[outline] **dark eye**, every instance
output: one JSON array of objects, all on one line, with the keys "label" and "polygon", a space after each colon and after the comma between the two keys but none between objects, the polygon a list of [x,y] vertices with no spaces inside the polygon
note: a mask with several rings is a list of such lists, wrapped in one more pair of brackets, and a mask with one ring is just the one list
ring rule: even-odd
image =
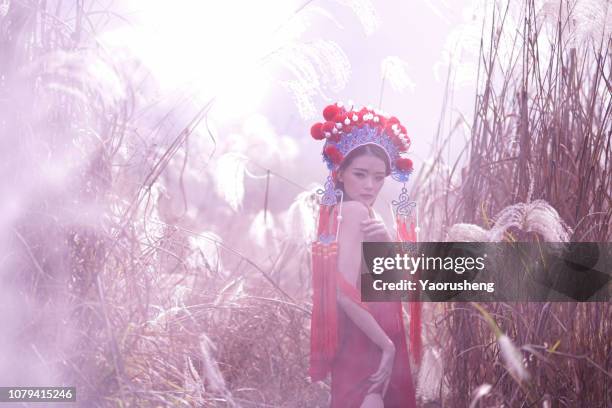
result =
[{"label": "dark eye", "polygon": [[362,173],[354,173],[356,177],[361,178],[363,178],[365,175]]},{"label": "dark eye", "polygon": [[379,176],[377,176],[376,179],[377,182],[379,182],[385,179],[383,178],[385,177]]}]

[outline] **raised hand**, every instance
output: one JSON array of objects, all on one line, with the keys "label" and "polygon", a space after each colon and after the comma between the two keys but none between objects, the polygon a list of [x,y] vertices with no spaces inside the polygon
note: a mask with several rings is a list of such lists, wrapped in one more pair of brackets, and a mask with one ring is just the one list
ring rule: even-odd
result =
[{"label": "raised hand", "polygon": [[364,235],[364,241],[377,242],[391,242],[392,240],[391,236],[388,231],[383,221],[376,219],[366,219],[361,222],[361,229]]}]

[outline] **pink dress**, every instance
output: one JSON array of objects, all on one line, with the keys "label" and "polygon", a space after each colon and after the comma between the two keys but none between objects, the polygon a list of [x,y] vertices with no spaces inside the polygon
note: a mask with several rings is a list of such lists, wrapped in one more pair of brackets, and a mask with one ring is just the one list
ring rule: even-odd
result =
[{"label": "pink dress", "polygon": [[[377,370],[380,363],[381,351],[345,313],[342,309],[338,308],[339,347],[337,354],[332,363],[331,386],[331,407],[359,408],[363,401],[371,384],[367,378]],[[416,401],[409,360],[401,303],[397,302],[373,302],[367,304],[370,312],[395,345],[396,351],[391,378],[384,399],[384,408],[416,408]]]},{"label": "pink dress", "polygon": [[[313,315],[311,323],[311,377],[315,380],[322,380],[328,371],[331,372],[331,408],[359,408],[372,384],[368,379],[376,372],[380,363],[382,352],[346,314],[336,301],[336,288],[371,314],[395,345],[394,363],[389,384],[383,399],[385,408],[416,408],[416,398],[412,378],[401,302],[360,302],[360,293],[335,268],[334,254],[337,250],[332,248],[329,258],[321,253],[327,253],[326,246],[318,246],[313,249]],[[326,230],[328,225],[336,227],[335,223],[320,222],[319,233]],[[335,221],[335,211],[332,211],[333,219]]]}]

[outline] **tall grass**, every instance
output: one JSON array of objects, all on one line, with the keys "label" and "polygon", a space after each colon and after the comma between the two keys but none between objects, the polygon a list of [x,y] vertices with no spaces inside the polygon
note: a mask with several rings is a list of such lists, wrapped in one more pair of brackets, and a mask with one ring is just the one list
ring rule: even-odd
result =
[{"label": "tall grass", "polygon": [[[257,248],[242,251],[236,243],[228,244],[208,228],[214,225],[238,235],[248,228],[249,217],[232,217],[224,202],[208,193],[205,198],[206,227],[192,218],[192,191],[214,186],[214,174],[195,175],[187,163],[208,155],[192,137],[195,128],[204,123],[211,106],[210,102],[187,117],[175,107],[163,112],[154,106],[142,106],[148,84],[135,61],[121,61],[106,52],[95,39],[97,27],[113,15],[93,2],[77,1],[73,5],[43,1],[13,2],[0,16],[0,129],[3,206],[1,243],[2,261],[1,312],[6,316],[0,342],[4,347],[0,381],[5,385],[76,385],[79,406],[216,406],[323,406],[327,401],[326,385],[307,382],[309,311],[307,287],[281,279],[281,271],[308,257],[301,239],[279,243],[285,256],[268,255],[256,261]],[[187,193],[189,183],[198,184]]]},{"label": "tall grass", "polygon": [[[434,223],[425,227],[450,240],[587,241],[611,241],[612,210],[612,85],[612,41],[609,23],[612,8],[609,2],[591,3],[590,22],[577,13],[585,11],[585,2],[565,1],[549,2],[541,10],[530,0],[520,3],[496,2],[488,22],[482,29],[474,117],[469,124],[470,138],[457,164],[434,162],[420,177],[434,177],[440,184],[424,183],[416,194],[423,198],[425,207],[437,215]],[[440,360],[445,362],[443,382],[436,399],[445,406],[508,406],[512,407],[545,406],[551,401],[558,406],[606,407],[612,399],[609,388],[611,373],[612,306],[608,303],[497,303],[476,307],[469,304],[449,304],[437,309],[429,329],[435,333],[429,346],[441,351]],[[445,145],[439,138],[437,158],[441,160]],[[504,342],[497,341],[492,324],[503,334]],[[517,367],[528,373],[529,377],[513,375]],[[476,392],[488,384],[486,396]],[[511,342],[518,347],[519,352],[509,351]],[[540,216],[528,215],[532,211],[542,211]],[[460,161],[467,163],[460,173]]]}]

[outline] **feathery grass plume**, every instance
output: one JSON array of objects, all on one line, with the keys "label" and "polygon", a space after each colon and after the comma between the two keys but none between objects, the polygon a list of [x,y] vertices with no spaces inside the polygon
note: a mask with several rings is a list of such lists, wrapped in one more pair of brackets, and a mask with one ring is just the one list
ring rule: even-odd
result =
[{"label": "feathery grass plume", "polygon": [[350,8],[360,21],[365,31],[366,35],[371,35],[377,30],[380,25],[380,18],[371,0],[335,0],[339,3]]},{"label": "feathery grass plume", "polygon": [[279,231],[280,244],[280,250],[272,266],[271,274],[282,286],[287,291],[294,296],[301,297],[303,293],[309,293],[310,283],[310,273],[309,256],[310,246],[316,235],[318,208],[318,199],[316,191],[322,187],[319,183],[312,183],[308,188],[297,195],[286,212],[281,214],[282,224],[282,231]]},{"label": "feathery grass plume", "polygon": [[[442,20],[447,24],[451,24],[449,17],[452,13],[451,4],[448,0],[425,0],[425,3],[430,10],[436,15],[436,17]],[[441,3],[440,6],[433,3]]]},{"label": "feathery grass plume", "polygon": [[218,293],[214,294],[214,298],[211,304],[211,309],[208,315],[210,320],[209,323],[214,326],[220,326],[227,323],[229,321],[231,321],[233,313],[232,309],[236,308],[241,309],[241,300],[248,295],[245,286],[248,283],[243,274],[236,277],[230,277],[225,285],[218,289]]},{"label": "feathery grass plume", "polygon": [[523,357],[510,338],[506,335],[502,333],[497,339],[503,361],[510,372],[520,381],[527,381],[531,378],[523,363]]},{"label": "feathery grass plume", "polygon": [[[71,114],[72,128],[65,129],[74,132],[75,128],[82,132],[86,130],[88,134],[74,136],[75,143],[81,143],[86,146],[92,144],[85,135],[92,137],[94,142],[100,141],[101,137],[95,127],[97,112],[104,112],[110,115],[119,110],[127,95],[126,84],[109,56],[103,56],[101,49],[86,48],[77,50],[56,50],[40,56],[19,70],[19,79],[25,81],[31,81],[37,84],[38,102],[34,107],[32,119],[43,121],[46,115],[58,117],[65,105],[51,102],[61,100],[72,106]],[[51,105],[45,105],[45,100]]]},{"label": "feathery grass plume", "polygon": [[288,80],[283,82],[284,87],[291,92],[299,112],[303,119],[313,119],[318,113],[314,103],[314,97],[320,96],[327,100],[327,90],[335,93],[343,89],[348,83],[351,67],[348,58],[342,49],[336,42],[327,40],[316,40],[308,44],[293,44],[279,51],[275,57],[279,59],[279,63],[288,69],[295,79]]},{"label": "feathery grass plume", "polygon": [[485,383],[480,385],[475,389],[473,393],[473,397],[471,402],[469,408],[476,408],[479,400],[481,399],[490,393],[492,387],[489,383]]},{"label": "feathery grass plume", "polygon": [[265,210],[261,210],[255,215],[248,232],[249,237],[253,243],[261,248],[272,249],[278,246],[275,222],[273,215],[268,212],[267,215]]},{"label": "feathery grass plume", "polygon": [[9,12],[11,0],[1,0],[0,3],[0,19],[1,19],[7,16],[8,12]]},{"label": "feathery grass plume", "polygon": [[208,270],[217,273],[226,274],[227,272],[224,268],[222,262],[220,250],[220,246],[223,242],[222,238],[218,235],[209,231],[205,231],[197,234],[198,235],[190,234],[188,237],[188,244],[190,249],[190,253],[186,258],[186,263],[192,268],[196,268],[203,266]]},{"label": "feathery grass plume", "polygon": [[217,161],[215,171],[215,182],[216,190],[220,195],[230,206],[235,211],[239,211],[242,206],[245,191],[244,186],[244,177],[248,158],[242,154],[229,152],[222,155]]},{"label": "feathery grass plume", "polygon": [[152,319],[145,321],[151,330],[161,331],[168,330],[169,324],[174,316],[175,317],[182,308],[176,307],[163,308],[161,305],[150,304],[151,313],[158,312],[150,318]]},{"label": "feathery grass plume", "polygon": [[408,73],[409,69],[408,63],[397,56],[386,56],[381,63],[381,71],[383,80],[389,83],[394,90],[400,92],[407,90],[414,92],[416,85]]},{"label": "feathery grass plume", "polygon": [[591,41],[598,45],[602,39],[606,43],[612,33],[612,3],[608,0],[548,0],[543,2],[538,11],[539,22],[555,27],[560,21],[563,25],[567,25],[568,33],[568,44],[574,47],[578,47]]},{"label": "feathery grass plume", "polygon": [[416,392],[419,397],[426,401],[438,400],[441,392],[443,394],[447,391],[443,390],[446,386],[444,380],[444,364],[440,350],[436,347],[427,347],[424,353],[423,358],[416,381]]},{"label": "feathery grass plume", "polygon": [[543,398],[542,399],[542,408],[552,408],[551,396],[548,394],[544,394]]},{"label": "feathery grass plume", "polygon": [[451,226],[448,231],[446,236],[445,241],[452,242],[490,242],[490,231],[486,230],[483,228],[477,225],[465,223],[458,223]]},{"label": "feathery grass plume", "polygon": [[560,217],[555,209],[543,200],[536,200],[529,203],[518,203],[504,208],[494,218],[494,224],[489,231],[475,224],[461,223],[455,224],[448,229],[446,240],[452,242],[464,241],[469,242],[501,242],[516,230],[520,233],[535,233],[542,237],[544,241],[553,243],[560,242],[568,242],[572,231]]},{"label": "feathery grass plume", "polygon": [[155,293],[150,296],[151,304],[157,305],[164,313],[172,307],[174,312],[186,307],[187,300],[193,289],[194,276],[188,273],[172,271],[166,272],[162,272],[156,271],[156,275],[151,277],[150,284],[157,288]]},{"label": "feathery grass plume", "polygon": [[184,356],[184,369],[183,386],[187,395],[199,405],[201,406],[204,404],[203,395],[205,392],[203,381],[199,374],[195,368],[191,359],[189,356]]},{"label": "feathery grass plume", "polygon": [[509,371],[517,381],[523,382],[529,380],[530,376],[523,364],[523,359],[521,354],[512,341],[506,334],[502,332],[492,315],[481,305],[475,302],[470,302],[480,313],[483,316],[489,327],[494,333],[497,340],[503,361]]},{"label": "feathery grass plume", "polygon": [[213,355],[216,349],[214,344],[204,332],[199,337],[200,349],[203,361],[203,373],[202,378],[204,382],[204,386],[214,392],[222,396],[231,407],[237,406],[233,399],[231,392],[227,389],[225,380],[220,370],[217,362]]},{"label": "feathery grass plume", "polygon": [[572,231],[560,217],[557,211],[548,203],[544,200],[537,200],[527,203],[518,203],[507,207],[500,211],[495,218],[495,222],[490,232],[490,240],[493,242],[500,242],[511,227],[514,227],[521,231],[536,233],[543,237],[546,242],[568,242]]},{"label": "feathery grass plume", "polygon": [[289,236],[298,243],[306,245],[315,240],[316,230],[316,219],[318,208],[318,204],[316,191],[323,188],[320,184],[316,184],[307,191],[300,192],[291,204],[284,217],[285,224],[285,228]]},{"label": "feathery grass plume", "polygon": [[[486,50],[494,49],[496,54],[505,66],[513,61],[514,39],[521,20],[520,13],[510,3],[498,0],[494,1],[472,0],[463,12],[463,21],[450,32],[446,39],[441,59],[434,67],[434,73],[438,81],[442,80],[442,73],[447,71],[447,67],[451,68],[453,88],[458,89],[473,85],[478,77],[479,56],[481,48]],[[487,30],[493,30],[491,36]]]},{"label": "feathery grass plume", "polygon": [[220,290],[213,303],[214,306],[224,305],[226,303],[232,303],[239,299],[245,295],[244,287],[245,283],[245,279],[241,276],[233,279],[229,282]]}]

